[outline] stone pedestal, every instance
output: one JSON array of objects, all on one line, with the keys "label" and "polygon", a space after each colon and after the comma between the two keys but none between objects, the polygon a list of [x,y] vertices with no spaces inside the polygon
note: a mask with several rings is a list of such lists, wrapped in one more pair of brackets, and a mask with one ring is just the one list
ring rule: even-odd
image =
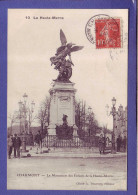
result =
[{"label": "stone pedestal", "polygon": [[68,116],[67,119],[68,125],[71,126],[75,126],[75,94],[76,90],[74,87],[74,83],[57,82],[55,81],[52,88],[49,90],[51,102],[50,100],[50,123],[48,129],[49,136],[50,135],[56,135],[56,125],[62,125],[63,123],[63,119],[62,121],[63,115],[63,114]]},{"label": "stone pedestal", "polygon": [[73,127],[73,136],[77,136],[78,135],[77,132],[78,128],[75,124]]}]

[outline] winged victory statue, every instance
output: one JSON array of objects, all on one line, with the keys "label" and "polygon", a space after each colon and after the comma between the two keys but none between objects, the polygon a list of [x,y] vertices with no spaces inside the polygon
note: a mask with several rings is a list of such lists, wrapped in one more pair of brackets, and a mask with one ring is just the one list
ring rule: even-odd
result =
[{"label": "winged victory statue", "polygon": [[67,39],[66,39],[65,35],[61,29],[60,31],[60,35],[61,45],[57,50],[55,56],[54,56],[50,58],[51,64],[55,66],[54,69],[58,70],[59,72],[59,74],[56,80],[53,81],[66,82],[70,82],[69,80],[72,75],[72,65],[74,65],[71,59],[71,53],[77,51],[81,50],[84,47],[82,46],[78,46],[72,43],[67,43]]}]

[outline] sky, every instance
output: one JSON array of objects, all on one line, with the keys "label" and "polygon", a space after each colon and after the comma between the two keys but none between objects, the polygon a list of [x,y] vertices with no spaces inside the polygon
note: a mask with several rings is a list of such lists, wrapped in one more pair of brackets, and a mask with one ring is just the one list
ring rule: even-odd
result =
[{"label": "sky", "polygon": [[[59,33],[61,28],[66,36],[68,42],[71,42],[84,47],[82,50],[72,53],[72,60],[74,64],[73,70],[73,74],[70,80],[74,83],[77,90],[76,94],[76,98],[85,100],[87,105],[91,106],[97,120],[100,126],[107,125],[108,129],[112,129],[112,116],[107,116],[105,107],[107,103],[111,108],[112,104],[111,100],[114,96],[117,99],[116,108],[121,104],[125,107],[127,106],[127,90],[128,48],[128,10],[104,10],[90,9],[86,10],[60,9],[53,10],[41,9],[9,9],[8,12],[8,111],[8,115],[19,109],[18,104],[19,100],[22,100],[23,93],[27,93],[28,97],[28,102],[35,101],[35,114],[37,113],[41,101],[49,94],[49,90],[51,87],[52,80],[57,78],[58,72],[51,66],[50,57],[54,56],[57,48],[61,45]],[[96,49],[96,46],[87,39],[85,32],[85,26],[90,18],[98,14],[106,14],[114,18],[120,18],[121,26],[122,48],[106,49]],[[51,16],[61,17],[64,19],[40,19],[40,17],[53,17]],[[33,123],[34,126],[39,124]],[[95,36],[95,32],[93,32],[93,36]]]}]

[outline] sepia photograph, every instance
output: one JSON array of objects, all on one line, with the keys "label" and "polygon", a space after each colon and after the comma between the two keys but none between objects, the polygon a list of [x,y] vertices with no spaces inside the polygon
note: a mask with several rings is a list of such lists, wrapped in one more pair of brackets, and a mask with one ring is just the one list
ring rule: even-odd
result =
[{"label": "sepia photograph", "polygon": [[90,190],[127,191],[127,138],[128,133],[127,129],[128,73],[128,9],[8,9],[7,34],[7,145],[7,190]]}]

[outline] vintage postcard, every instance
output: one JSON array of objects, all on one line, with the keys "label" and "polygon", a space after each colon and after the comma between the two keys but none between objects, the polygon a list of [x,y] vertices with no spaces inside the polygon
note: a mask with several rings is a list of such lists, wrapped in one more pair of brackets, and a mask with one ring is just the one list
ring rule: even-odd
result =
[{"label": "vintage postcard", "polygon": [[128,61],[128,9],[8,9],[8,36],[8,50],[7,59],[8,85],[7,96],[8,101],[7,108],[7,190],[94,190],[127,191],[127,185],[127,105]]}]

